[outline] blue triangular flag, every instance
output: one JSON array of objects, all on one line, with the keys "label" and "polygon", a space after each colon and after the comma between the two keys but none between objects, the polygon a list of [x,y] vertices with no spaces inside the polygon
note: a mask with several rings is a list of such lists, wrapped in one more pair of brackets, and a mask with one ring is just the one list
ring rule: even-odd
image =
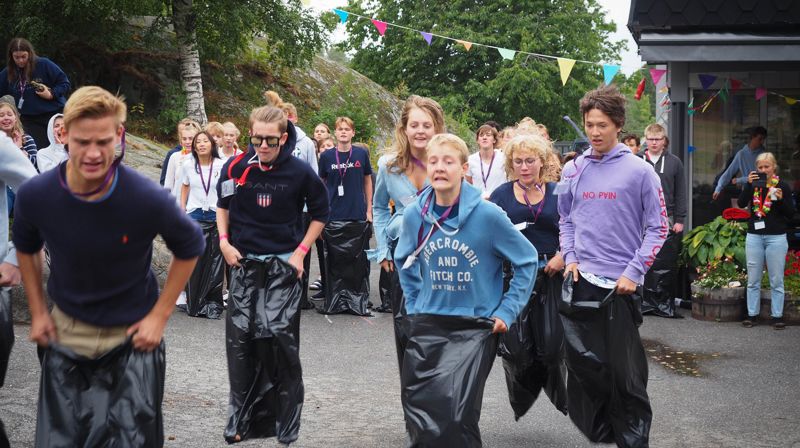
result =
[{"label": "blue triangular flag", "polygon": [[345,11],[337,9],[333,9],[334,12],[339,16],[340,20],[341,23],[345,23],[348,19],[349,13]]},{"label": "blue triangular flag", "polygon": [[611,83],[613,79],[620,69],[620,65],[612,65],[604,64],[603,67],[604,83],[607,85]]},{"label": "blue triangular flag", "polygon": [[706,90],[713,85],[717,78],[717,76],[705,74],[698,74],[698,77],[701,83],[703,89]]},{"label": "blue triangular flag", "polygon": [[428,44],[429,45],[431,45],[432,37],[433,37],[431,33],[420,31],[420,33],[425,40]]}]

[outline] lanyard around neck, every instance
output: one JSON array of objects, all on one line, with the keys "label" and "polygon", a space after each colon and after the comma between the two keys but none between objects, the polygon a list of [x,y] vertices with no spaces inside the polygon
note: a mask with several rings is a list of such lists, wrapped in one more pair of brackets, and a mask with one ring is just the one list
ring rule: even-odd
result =
[{"label": "lanyard around neck", "polygon": [[432,227],[427,237],[423,239],[424,229],[424,218],[427,214],[430,208],[433,199],[435,195],[433,191],[424,204],[421,212],[422,220],[418,233],[418,249],[423,246],[426,241],[437,231],[448,217],[456,205],[459,203],[460,195],[453,204],[446,209]]},{"label": "lanyard around neck", "polygon": [[531,187],[527,187],[518,180],[517,179],[517,183],[523,191],[523,196],[527,206],[529,210],[533,216],[533,223],[535,224],[543,209],[545,203],[546,197],[539,183],[534,185],[536,189],[543,194],[542,199],[539,203],[537,210],[534,213],[533,207],[527,194]]},{"label": "lanyard around neck", "polygon": [[352,155],[353,149],[352,144],[349,151],[347,160],[346,160],[344,168],[341,167],[338,147],[335,152],[335,156],[337,165],[337,169],[340,175],[340,183],[342,183],[346,175],[349,163]]},{"label": "lanyard around neck", "polygon": [[202,167],[199,162],[199,158],[198,161],[197,168],[197,172],[200,176],[201,184],[204,190],[206,197],[209,195],[211,185],[214,160],[212,156],[211,161],[209,167],[208,180],[207,185],[203,177]]},{"label": "lanyard around neck", "polygon": [[484,190],[487,190],[487,181],[491,173],[492,168],[494,160],[495,160],[496,152],[493,151],[492,156],[487,172],[484,175],[483,161],[479,153],[479,159]]}]

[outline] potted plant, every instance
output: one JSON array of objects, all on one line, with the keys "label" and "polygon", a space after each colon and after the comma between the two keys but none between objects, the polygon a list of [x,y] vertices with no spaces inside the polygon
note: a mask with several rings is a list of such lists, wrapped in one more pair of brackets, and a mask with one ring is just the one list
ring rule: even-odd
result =
[{"label": "potted plant", "polygon": [[746,261],[745,248],[746,226],[734,220],[727,220],[722,217],[718,217],[711,222],[693,229],[683,238],[682,260],[695,270],[696,278],[692,284],[692,317],[702,320],[727,321],[737,321],[743,319],[746,308]]},{"label": "potted plant", "polygon": [[[800,251],[791,250],[787,252],[784,273],[784,288],[785,292],[783,316],[785,324],[800,324]],[[760,315],[762,319],[767,320],[771,318],[771,293],[768,272],[765,271],[761,283],[761,292]]]}]

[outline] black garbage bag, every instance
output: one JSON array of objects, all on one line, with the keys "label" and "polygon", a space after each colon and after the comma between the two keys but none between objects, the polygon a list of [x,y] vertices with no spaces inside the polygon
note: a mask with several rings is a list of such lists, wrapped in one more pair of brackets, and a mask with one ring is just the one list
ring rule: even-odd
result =
[{"label": "black garbage bag", "polygon": [[538,397],[543,389],[556,408],[563,413],[567,414],[566,381],[566,370],[563,357],[563,330],[558,313],[557,302],[561,288],[560,275],[553,276],[539,275],[528,303],[506,333],[500,336],[499,353],[502,358],[511,407],[517,420],[526,414]]},{"label": "black garbage bag", "polygon": [[218,230],[215,222],[198,222],[203,232],[206,245],[204,253],[200,257],[186,286],[187,314],[193,317],[206,317],[212,319],[219,319],[224,309],[223,302],[223,280],[225,263],[219,247]]},{"label": "black garbage bag", "polygon": [[13,316],[10,288],[0,288],[0,387],[3,386],[9,360],[14,341]]},{"label": "black garbage bag", "polygon": [[281,443],[292,443],[298,438],[304,393],[299,351],[299,335],[301,284],[293,267],[276,257],[269,257],[265,260],[240,259],[241,268],[233,268],[229,293],[226,323],[226,350],[230,385],[229,416],[223,437],[232,444],[237,434],[242,439],[276,436]]},{"label": "black garbage bag", "polygon": [[383,313],[391,313],[392,311],[391,302],[392,272],[388,272],[383,269],[380,269],[379,282],[379,296],[382,304],[372,309],[375,311]]},{"label": "black garbage bag", "polygon": [[371,223],[364,221],[334,221],[326,224],[323,233],[323,239],[325,247],[326,278],[324,282],[325,292],[325,302],[320,312],[327,314],[349,313],[362,316],[371,315],[369,308],[369,262],[365,250],[369,249],[369,242],[371,235]]},{"label": "black garbage bag", "polygon": [[594,285],[583,279],[573,284],[571,274],[567,274],[564,285],[564,301],[569,303],[570,314],[561,313],[565,334],[566,363],[568,371],[568,405],[570,418],[580,431],[591,441],[597,443],[614,443],[622,447],[648,447],[652,413],[647,392],[648,366],[637,328],[642,322],[639,292],[628,296],[619,295]]},{"label": "black garbage bag", "polygon": [[162,405],[166,366],[164,341],[152,353],[137,351],[129,340],[95,359],[75,354],[71,349],[52,343],[45,351],[41,372],[35,447],[161,447],[164,441],[163,430]]},{"label": "black garbage bag", "polygon": [[642,296],[642,314],[651,314],[662,317],[679,317],[676,312],[674,299],[678,293],[677,289],[679,255],[682,247],[682,233],[675,233],[671,232],[656,257],[653,264],[645,275]]},{"label": "black garbage bag", "polygon": [[498,337],[492,334],[493,323],[492,319],[463,316],[452,316],[425,314],[413,314],[402,319],[408,338],[401,370],[402,402],[409,439],[408,447],[453,447],[468,448],[481,446],[479,425],[484,387],[497,351]]},{"label": "black garbage bag", "polygon": [[[406,334],[406,327],[404,324],[404,317],[407,315],[405,307],[405,297],[399,279],[398,265],[390,274],[389,281],[389,295],[390,305],[393,315],[393,322],[396,350],[398,361],[398,368],[402,371],[402,361],[408,338]],[[394,254],[398,240],[394,240],[389,243],[390,253]]]}]

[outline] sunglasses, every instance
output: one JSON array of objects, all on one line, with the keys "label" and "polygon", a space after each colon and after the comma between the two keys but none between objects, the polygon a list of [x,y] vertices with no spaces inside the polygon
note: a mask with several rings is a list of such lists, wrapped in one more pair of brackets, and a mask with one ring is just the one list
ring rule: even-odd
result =
[{"label": "sunglasses", "polygon": [[280,136],[260,136],[254,135],[250,137],[250,142],[254,147],[258,147],[262,146],[263,142],[265,142],[269,148],[277,148],[280,144]]}]

